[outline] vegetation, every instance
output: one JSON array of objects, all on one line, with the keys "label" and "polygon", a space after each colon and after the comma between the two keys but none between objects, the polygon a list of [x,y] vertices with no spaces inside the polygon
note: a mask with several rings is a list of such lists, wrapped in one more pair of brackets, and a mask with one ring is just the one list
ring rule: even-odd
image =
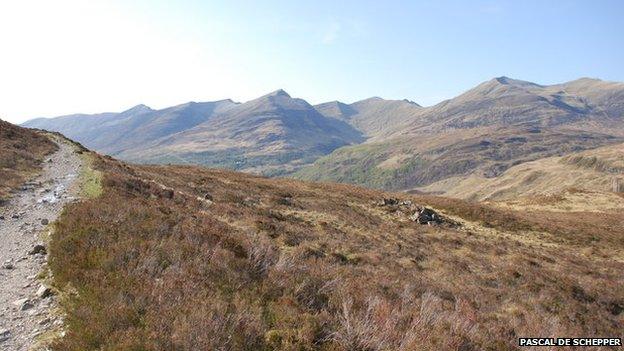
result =
[{"label": "vegetation", "polygon": [[82,169],[80,176],[81,191],[81,195],[86,198],[95,198],[100,197],[103,191],[102,184],[102,172],[98,170],[93,168],[93,158],[92,154],[83,152],[82,155],[84,162],[84,166]]},{"label": "vegetation", "polygon": [[45,136],[35,131],[22,129],[0,119],[0,205],[10,197],[10,193],[41,169],[41,164],[46,156],[57,150],[57,146]]},{"label": "vegetation", "polygon": [[[56,226],[50,250],[50,264],[58,288],[66,292],[67,334],[54,345],[55,350],[456,350],[515,350],[518,336],[616,336],[624,328],[623,213],[587,214],[521,213],[458,200],[400,194],[390,194],[346,185],[306,183],[293,180],[261,178],[238,173],[185,166],[133,166],[95,155],[94,167],[101,172],[103,191],[99,197],[68,206]],[[392,196],[432,206],[460,222],[461,226],[421,226],[393,207],[377,205],[379,199]]]},{"label": "vegetation", "polygon": [[[359,145],[342,147],[315,161],[312,165],[298,171],[293,177],[304,180],[343,182],[387,190],[408,190],[438,182],[448,185],[444,182],[454,177],[465,179],[472,175],[484,178],[494,178],[513,166],[550,156],[568,154],[575,151],[595,148],[602,145],[622,142],[621,138],[610,137],[603,134],[569,131],[564,132],[543,129],[538,131],[521,128],[508,127],[494,132],[487,130],[455,130],[434,134],[415,135],[408,137],[398,137],[388,141],[372,142]],[[400,155],[400,160],[391,167],[383,166]],[[445,190],[445,186],[436,186]]]}]

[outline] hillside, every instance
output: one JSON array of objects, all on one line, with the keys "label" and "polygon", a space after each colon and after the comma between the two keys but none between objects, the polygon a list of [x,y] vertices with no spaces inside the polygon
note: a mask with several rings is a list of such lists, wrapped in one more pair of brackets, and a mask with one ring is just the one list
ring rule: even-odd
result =
[{"label": "hillside", "polygon": [[471,176],[493,178],[512,166],[546,157],[556,156],[624,141],[624,110],[621,105],[624,100],[624,84],[585,79],[557,85],[545,86],[503,77],[499,77],[484,83],[451,100],[423,109],[405,122],[396,124],[380,138],[371,138],[364,144],[341,148],[317,160],[313,166],[304,168],[293,176],[301,179],[344,182],[391,190],[406,190],[427,185],[447,179],[460,179]]},{"label": "hillside", "polygon": [[13,125],[7,122],[0,120],[0,206],[7,201],[11,193],[37,172],[41,169],[41,165],[47,156],[56,150],[57,146],[48,139],[33,131],[27,130]]},{"label": "hillside", "polygon": [[[621,272],[624,267],[623,211],[603,211],[599,213],[517,211],[435,197],[385,193],[346,185],[309,183],[283,179],[269,179],[245,174],[187,166],[137,166],[89,153],[102,176],[102,195],[68,207],[53,233],[50,263],[59,290],[66,291],[67,334],[54,345],[55,350],[130,349],[142,350],[372,350],[457,349],[516,350],[517,336],[538,335],[594,336],[618,335],[623,326],[624,288]],[[409,219],[416,207],[425,205],[442,213],[442,224],[422,225]]]},{"label": "hillside", "polygon": [[613,193],[613,179],[620,179],[622,186],[620,191],[624,190],[624,144],[617,144],[591,150],[569,154],[565,156],[545,158],[511,167],[497,178],[486,178],[474,175],[466,178],[451,178],[417,189],[421,191],[432,192],[447,196],[480,201],[497,201],[508,204],[536,207],[547,207],[551,209],[566,210],[596,211],[600,209],[624,209],[624,197],[617,193]]}]

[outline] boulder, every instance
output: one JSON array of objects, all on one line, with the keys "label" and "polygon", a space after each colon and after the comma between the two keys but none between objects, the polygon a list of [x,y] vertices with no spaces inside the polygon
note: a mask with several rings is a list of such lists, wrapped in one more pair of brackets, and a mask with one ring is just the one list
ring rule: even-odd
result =
[{"label": "boulder", "polygon": [[17,307],[21,311],[25,311],[30,309],[34,307],[35,306],[33,302],[27,298],[22,298],[24,299],[20,299],[13,302],[13,305]]},{"label": "boulder", "polygon": [[40,244],[36,244],[33,248],[29,253],[29,255],[42,254],[47,254],[47,251],[44,245]]},{"label": "boulder", "polygon": [[47,298],[48,297],[52,295],[52,290],[44,285],[40,285],[36,293],[36,296],[41,299]]},{"label": "boulder", "polygon": [[425,224],[429,225],[438,224],[442,223],[442,219],[439,214],[438,214],[433,210],[429,208],[423,207],[415,212],[410,218],[411,220],[416,222],[420,224]]},{"label": "boulder", "polygon": [[8,340],[11,334],[10,330],[6,329],[0,329],[0,343],[1,343]]}]

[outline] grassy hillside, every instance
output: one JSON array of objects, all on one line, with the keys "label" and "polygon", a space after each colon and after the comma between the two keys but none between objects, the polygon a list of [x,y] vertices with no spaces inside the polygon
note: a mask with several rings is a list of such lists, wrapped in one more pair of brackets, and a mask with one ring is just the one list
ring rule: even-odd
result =
[{"label": "grassy hillside", "polygon": [[[57,224],[50,250],[50,263],[67,312],[67,334],[54,345],[55,350],[438,350],[516,350],[517,336],[617,336],[624,327],[624,259],[624,212],[582,213],[540,213],[506,210],[450,199],[384,193],[346,185],[307,183],[293,180],[267,179],[238,173],[181,166],[133,166],[92,154],[95,168],[102,173],[102,195],[68,207]],[[447,223],[431,227],[410,221],[408,205],[379,205],[380,199],[392,196],[444,212]]]},{"label": "grassy hillside", "polygon": [[512,166],[550,156],[563,155],[576,151],[594,148],[623,140],[619,138],[597,133],[526,128],[506,128],[499,130],[459,130],[440,134],[404,136],[395,138],[391,141],[367,143],[338,149],[328,155],[318,159],[312,166],[306,167],[295,173],[294,177],[298,179],[320,181],[334,181],[362,185],[379,189],[404,190],[427,185],[451,178],[463,179],[471,175],[483,178],[496,177]]},{"label": "grassy hillside", "polygon": [[624,184],[624,144],[617,144],[576,153],[560,157],[551,157],[521,164],[510,168],[498,177],[489,179],[475,175],[465,178],[454,178],[440,181],[417,190],[436,193],[454,197],[481,201],[492,200],[534,206],[541,201],[534,201],[536,197],[542,199],[542,206],[547,205],[553,209],[568,210],[572,209],[593,211],[599,209],[613,208],[624,209],[624,197],[612,192],[613,179],[620,178]]},{"label": "grassy hillside", "polygon": [[0,205],[10,197],[10,193],[38,171],[41,167],[41,164],[47,155],[57,150],[57,146],[46,137],[37,132],[21,128],[0,120]]}]

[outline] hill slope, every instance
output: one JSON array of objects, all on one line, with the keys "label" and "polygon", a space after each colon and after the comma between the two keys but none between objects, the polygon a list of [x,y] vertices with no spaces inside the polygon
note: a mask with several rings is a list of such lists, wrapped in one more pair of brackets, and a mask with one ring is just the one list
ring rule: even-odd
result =
[{"label": "hill slope", "polygon": [[498,177],[489,179],[475,175],[465,178],[452,178],[432,184],[419,190],[441,194],[448,196],[480,201],[496,201],[517,206],[563,210],[595,211],[607,209],[615,209],[624,210],[624,196],[620,193],[613,193],[613,181],[620,178],[621,187],[620,192],[624,189],[624,144],[618,144],[571,154],[560,157],[549,157],[511,167]]},{"label": "hill slope", "polygon": [[44,160],[46,156],[57,150],[57,146],[47,138],[33,131],[15,126],[7,122],[0,120],[0,207],[10,196],[11,192],[21,185],[25,181],[41,169],[41,164]]},{"label": "hill slope", "polygon": [[[122,349],[151,350],[368,350],[463,349],[516,350],[518,336],[551,335],[592,337],[618,335],[624,326],[624,281],[621,273],[624,268],[623,211],[582,213],[515,211],[442,198],[387,193],[344,185],[320,184],[281,179],[268,179],[245,174],[186,166],[135,166],[90,153],[102,176],[103,195],[69,207],[57,225],[52,242],[50,263],[58,289],[70,289],[65,301],[67,334],[54,345],[57,350]],[[442,212],[443,224],[427,226],[409,220],[417,205],[425,205]]]}]

